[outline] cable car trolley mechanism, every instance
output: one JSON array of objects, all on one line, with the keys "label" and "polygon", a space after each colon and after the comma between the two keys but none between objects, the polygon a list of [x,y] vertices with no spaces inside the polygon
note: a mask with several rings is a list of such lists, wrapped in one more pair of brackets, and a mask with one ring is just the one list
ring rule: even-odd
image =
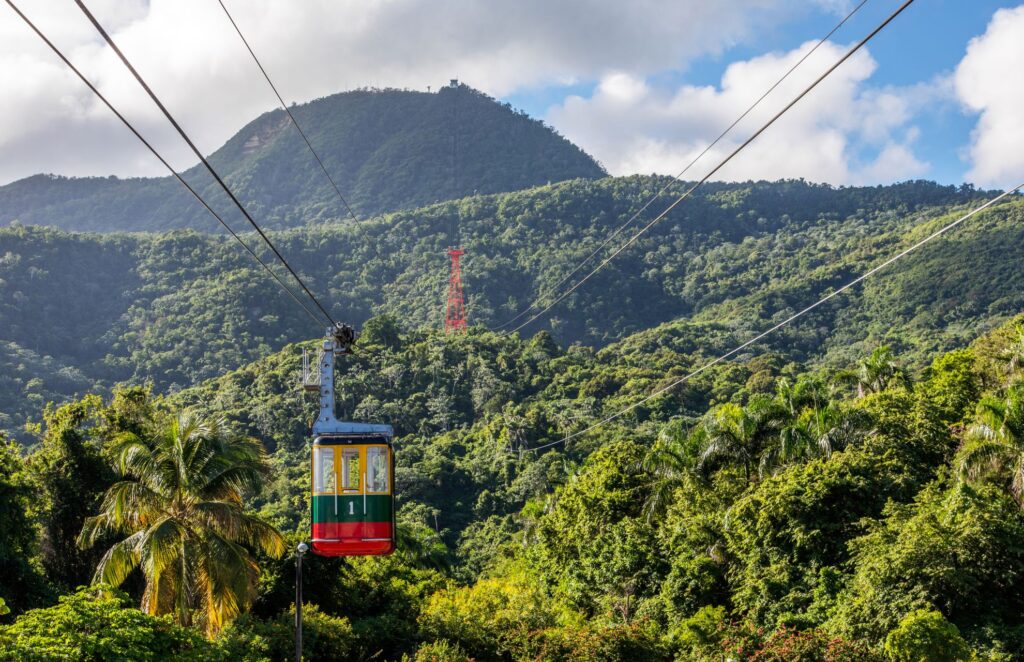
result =
[{"label": "cable car trolley mechanism", "polygon": [[395,513],[393,496],[394,476],[393,431],[391,425],[340,421],[335,416],[334,366],[335,356],[349,354],[356,335],[350,326],[340,324],[330,328],[316,356],[316,366],[311,365],[309,354],[304,354],[303,384],[307,390],[319,392],[321,409],[312,429],[313,437],[311,483],[311,551],[321,556],[358,556],[391,554],[395,548]]}]

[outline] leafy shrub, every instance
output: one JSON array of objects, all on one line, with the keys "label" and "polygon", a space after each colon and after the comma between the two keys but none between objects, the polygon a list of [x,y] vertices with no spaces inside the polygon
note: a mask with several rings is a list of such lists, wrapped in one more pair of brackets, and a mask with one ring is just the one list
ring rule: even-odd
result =
[{"label": "leafy shrub", "polygon": [[431,595],[420,616],[421,628],[428,638],[445,639],[460,644],[470,654],[481,659],[497,659],[530,648],[531,633],[556,625],[560,615],[559,608],[537,584],[524,574],[506,577],[482,579],[470,587],[447,589]]},{"label": "leafy shrub", "polygon": [[884,648],[886,655],[895,662],[959,662],[971,659],[971,651],[955,625],[946,620],[942,614],[937,611],[929,609],[919,609],[905,616],[896,628],[890,632],[886,638]]},{"label": "leafy shrub", "polygon": [[730,659],[740,659],[752,662],[788,662],[794,660],[805,662],[875,662],[881,659],[862,642],[854,642],[829,635],[820,629],[800,630],[784,627],[770,633],[749,622],[729,626],[726,634],[722,639],[722,652]]},{"label": "leafy shrub", "polygon": [[168,618],[158,618],[147,615],[132,606],[124,594],[103,592],[95,588],[80,590],[74,594],[62,596],[56,606],[31,610],[19,616],[12,625],[0,627],[0,660],[44,662],[56,661],[105,662],[116,660],[139,662],[175,660],[184,662],[226,659],[216,645],[210,643],[193,630],[177,626]]},{"label": "leafy shrub", "polygon": [[[412,658],[414,662],[472,662],[472,658],[469,657],[457,643],[454,644],[444,639],[423,644],[417,650],[414,658]],[[403,658],[403,662],[410,660],[407,656]]]},{"label": "leafy shrub", "polygon": [[580,627],[571,626],[546,629],[535,641],[531,658],[545,660],[571,660],[581,662],[601,662],[607,660],[629,660],[634,662],[665,659],[665,653],[661,648],[657,636],[641,623],[635,622],[628,625],[604,625],[588,623]]},{"label": "leafy shrub", "polygon": [[[226,628],[217,641],[228,659],[249,662],[274,662],[294,657],[294,608],[289,612],[284,612],[275,619],[265,621],[244,614]],[[303,658],[311,660],[343,660],[351,657],[355,647],[355,636],[348,619],[322,613],[315,604],[303,608]]]},{"label": "leafy shrub", "polygon": [[714,656],[720,651],[722,639],[727,633],[729,623],[725,607],[709,605],[701,608],[691,617],[683,621],[670,632],[670,637],[681,657],[697,658]]}]

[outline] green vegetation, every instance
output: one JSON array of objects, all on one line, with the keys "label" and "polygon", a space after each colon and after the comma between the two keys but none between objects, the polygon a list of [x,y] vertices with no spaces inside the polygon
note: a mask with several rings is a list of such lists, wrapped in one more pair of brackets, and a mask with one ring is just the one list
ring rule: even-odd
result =
[{"label": "green vegetation", "polygon": [[[392,423],[398,434],[399,552],[386,558],[307,559],[307,659],[464,660],[722,660],[1010,660],[1024,656],[1024,516],[1017,486],[1019,403],[1024,374],[1017,352],[1024,316],[923,365],[883,346],[844,366],[810,365],[759,346],[591,433],[538,452],[528,450],[573,433],[635,401],[736,338],[724,327],[682,322],[635,336],[597,351],[580,346],[562,348],[545,332],[526,340],[472,330],[463,337],[401,330],[393,317],[371,319],[354,355],[339,362],[337,407],[344,416]],[[117,497],[148,481],[142,468],[178,466],[170,448],[218,445],[217,463],[257,468],[264,462],[249,435],[267,447],[271,478],[257,492],[260,470],[239,479],[224,521],[267,521],[292,546],[308,534],[308,427],[315,405],[297,393],[298,345],[164,398],[124,387],[105,402],[94,396],[47,411],[40,446],[22,458],[10,444],[0,475],[0,487],[25,508],[4,510],[0,550],[18,550],[26,564],[0,584],[0,595],[12,612],[0,621],[0,645],[9,659],[64,659],[61,655],[273,660],[288,656],[292,639],[293,561],[244,545],[261,572],[238,579],[255,590],[211,629],[208,620],[151,616],[137,609],[148,593],[146,573],[121,573],[127,597],[100,588],[73,592],[77,564],[110,564],[73,546],[63,565],[48,559],[47,549],[83,528],[87,539],[97,532],[86,516],[142,522],[163,497],[139,503]],[[84,505],[58,504],[78,476]],[[230,435],[199,422],[230,419]],[[234,566],[211,555],[211,573]],[[108,550],[121,539],[109,536],[95,546]]]},{"label": "green vegetation", "polygon": [[[0,233],[0,427],[22,441],[24,421],[37,419],[43,405],[121,382],[152,383],[159,392],[175,392],[321,332],[233,242],[188,231],[154,235],[83,235],[15,225]],[[523,331],[548,330],[558,343],[599,347],[634,334],[616,350],[647,363],[649,352],[678,350],[705,356],[723,348],[721,328],[733,329],[742,340],[880,261],[982,197],[977,191],[918,182],[879,188],[833,188],[794,182],[707,185],[559,306]],[[450,224],[457,215],[466,252],[464,271],[470,322],[493,325],[506,321],[555,284],[665,181],[633,177],[564,183],[511,194],[474,197],[374,219],[357,227],[344,222],[276,233],[273,239],[337,316],[357,325],[376,314],[391,313],[407,328],[441,325]],[[1022,203],[1016,200],[987,213],[852,291],[827,303],[777,337],[792,359],[848,367],[883,344],[914,368],[940,352],[959,347],[1024,307],[1019,263],[1024,257]],[[595,376],[594,394],[622,385],[609,376]],[[704,325],[698,334],[693,326],[650,328],[677,320]]]},{"label": "green vegetation", "polygon": [[103,596],[101,591],[84,589],[79,592],[61,597],[57,605],[28,612],[0,632],[0,660],[73,661],[103,662],[109,660],[135,660],[153,662],[170,659],[194,661],[209,660],[214,648],[196,631],[176,626],[168,620],[148,616],[131,605],[124,595]]},{"label": "green vegetation", "polygon": [[130,479],[114,483],[105,493],[99,515],[87,519],[78,542],[90,547],[105,534],[128,534],[127,538],[109,547],[96,568],[96,580],[118,587],[138,568],[146,576],[141,609],[152,615],[172,613],[180,625],[196,624],[212,635],[249,605],[257,584],[259,568],[244,547],[250,546],[272,556],[282,556],[285,544],[279,533],[265,522],[242,511],[244,490],[258,490],[267,472],[263,448],[257,440],[231,434],[224,421],[204,422],[186,411],[147,438],[128,433],[115,439],[107,452],[114,457],[120,474]]},{"label": "green vegetation", "polygon": [[[796,182],[709,185],[525,335],[471,330],[445,337],[438,326],[449,226],[457,216],[468,254],[465,268],[470,317],[477,322],[503,322],[568,272],[663,181],[634,177],[566,182],[517,193],[476,196],[366,221],[279,231],[274,239],[318,292],[364,330],[353,355],[341,359],[335,387],[341,417],[390,423],[396,429],[399,550],[385,558],[308,559],[305,582],[307,659],[456,660],[791,660],[1006,660],[1024,657],[1024,323],[1020,261],[1023,203],[1008,202],[737,356],[640,405],[642,399],[916,240],[984,197],[974,190],[914,183],[875,189],[833,188]],[[9,429],[0,460],[0,660],[121,659],[278,660],[289,656],[293,634],[293,560],[285,551],[309,535],[309,427],[317,405],[297,388],[302,349],[317,330],[228,241],[197,233],[87,235],[18,225],[0,231],[0,428]],[[626,415],[583,435],[584,429],[632,404]]]},{"label": "green vegetation", "polygon": [[[358,90],[334,95],[290,108],[355,212],[361,217],[472,195],[511,191],[577,178],[598,178],[606,173],[593,159],[549,127],[463,84],[430,93],[398,90]],[[161,231],[174,228],[219,229],[215,221],[172,177],[119,179],[115,177],[68,178],[49,175],[37,175],[0,187],[0,224],[14,220],[78,231]],[[211,162],[254,216],[267,227],[286,228],[324,220],[346,218],[349,214],[282,109],[276,109],[250,122],[209,157]],[[214,207],[231,205],[202,166],[193,167],[182,174]],[[245,224],[240,214],[227,215],[228,222]]]}]

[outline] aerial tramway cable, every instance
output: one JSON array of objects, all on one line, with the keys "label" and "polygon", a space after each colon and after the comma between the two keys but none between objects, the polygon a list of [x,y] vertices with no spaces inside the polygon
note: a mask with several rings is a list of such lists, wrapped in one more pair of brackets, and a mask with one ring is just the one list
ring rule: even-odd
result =
[{"label": "aerial tramway cable", "polygon": [[322,172],[329,182],[352,219],[358,223],[359,219],[340,190],[338,185],[329,173],[323,161],[314,148],[306,134],[296,119],[259,59],[226,6],[223,0],[217,0],[221,7],[270,87],[276,96],[281,106],[288,116],[292,124],[305,143],[309,151],[317,162]]},{"label": "aerial tramway cable", "polygon": [[755,132],[707,173],[703,178],[694,184],[646,225],[637,232],[579,281],[566,290],[553,301],[528,319],[507,333],[515,333],[540,317],[571,294],[639,238],[714,175],[838,68],[858,51],[915,1],[907,0],[865,37],[850,49],[846,53]]},{"label": "aerial tramway cable", "polygon": [[202,153],[159,99],[106,31],[81,0],[75,0],[75,2],[129,71],[143,88],[212,176],[271,250],[275,254],[302,289],[334,327],[337,323],[328,311],[319,301],[242,204]]},{"label": "aerial tramway cable", "polygon": [[885,268],[953,229],[969,219],[1024,188],[1024,181],[1013,188],[1006,191],[937,230],[900,252],[797,312],[750,339],[685,375],[610,416],[606,417],[584,429],[573,433],[555,441],[522,450],[527,451],[537,451],[567,442],[620,418],[630,411],[702,373],[712,367],[729,359],[748,347],[777,331],[840,294],[853,287]]},{"label": "aerial tramway cable", "polygon": [[322,320],[292,291],[270,267],[227,223],[202,197],[166,160],[141,134],[84,75],[64,54],[11,0],[7,0],[8,5],[103,103],[168,170],[185,188],[272,277],[297,304],[318,324],[322,324]]},{"label": "aerial tramway cable", "polygon": [[862,0],[845,16],[740,115],[678,173],[674,176],[623,224],[615,230],[595,249],[584,258],[575,268],[556,283],[539,294],[534,302],[514,317],[501,324],[491,328],[492,331],[497,331],[517,321],[540,305],[540,301],[565,283],[606,247],[612,240],[628,227],[674,184],[680,181],[689,170],[727,135],[798,68],[863,7],[869,0]]}]

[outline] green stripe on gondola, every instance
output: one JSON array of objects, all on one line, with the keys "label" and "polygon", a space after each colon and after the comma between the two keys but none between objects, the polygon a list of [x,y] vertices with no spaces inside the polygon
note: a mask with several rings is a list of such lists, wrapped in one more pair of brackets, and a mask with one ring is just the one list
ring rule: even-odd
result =
[{"label": "green stripe on gondola", "polygon": [[364,511],[364,495],[350,495],[314,495],[313,501],[312,521],[316,523],[355,522],[390,522],[392,518],[391,495],[365,495],[365,512]]}]

